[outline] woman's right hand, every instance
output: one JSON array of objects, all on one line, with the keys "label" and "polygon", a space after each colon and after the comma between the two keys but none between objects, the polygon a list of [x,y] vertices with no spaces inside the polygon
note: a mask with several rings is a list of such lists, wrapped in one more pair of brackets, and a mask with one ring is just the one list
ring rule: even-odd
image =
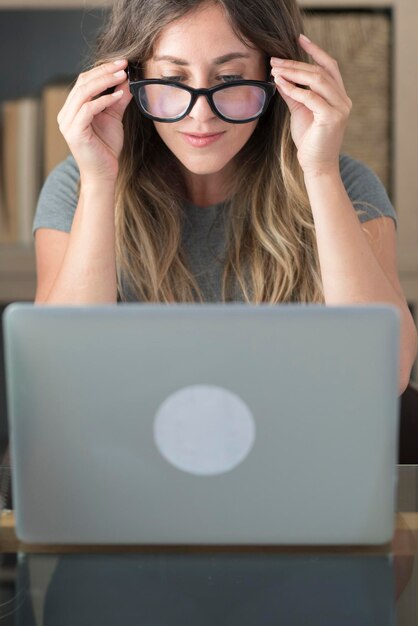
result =
[{"label": "woman's right hand", "polygon": [[[132,98],[129,89],[126,71],[127,59],[103,64],[81,74],[77,80],[57,118],[60,129],[78,165],[82,184],[115,181],[118,171],[118,160],[123,144],[124,138],[122,120],[126,108]],[[99,96],[106,90],[114,86],[114,93]]]}]

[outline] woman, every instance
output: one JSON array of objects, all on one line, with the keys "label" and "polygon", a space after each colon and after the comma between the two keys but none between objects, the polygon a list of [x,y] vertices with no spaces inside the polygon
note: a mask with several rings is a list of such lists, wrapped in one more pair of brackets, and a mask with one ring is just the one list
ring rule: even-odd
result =
[{"label": "woman", "polygon": [[294,0],[121,0],[115,3],[108,25],[99,39],[96,66],[80,75],[57,119],[73,155],[52,173],[42,191],[35,221],[38,282],[36,302],[87,304],[128,300],[174,302],[178,301],[313,302],[329,304],[391,303],[400,309],[401,322],[400,390],[405,389],[416,352],[416,332],[401,289],[396,268],[395,214],[381,185],[367,168],[339,153],[351,106],[336,62],[303,35],[300,13]]}]

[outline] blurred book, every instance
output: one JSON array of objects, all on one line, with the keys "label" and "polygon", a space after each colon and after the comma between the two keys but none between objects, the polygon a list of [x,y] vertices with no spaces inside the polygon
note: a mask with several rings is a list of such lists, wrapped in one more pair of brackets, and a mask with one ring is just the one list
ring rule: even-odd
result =
[{"label": "blurred book", "polygon": [[42,154],[40,125],[41,119],[40,99],[30,98],[20,99],[18,120],[19,124],[18,141],[18,167],[17,171],[18,185],[17,200],[18,212],[18,241],[22,243],[32,243],[32,227],[35,210],[41,186],[41,174]]},{"label": "blurred book", "polygon": [[[0,244],[5,242],[7,238],[8,232],[8,221],[6,211],[4,192],[3,167],[0,167]],[[0,145],[3,146],[2,134],[0,134]],[[2,162],[2,158],[1,156],[0,165]],[[1,131],[1,125],[0,128]]]},{"label": "blurred book", "polygon": [[17,166],[18,162],[17,149],[18,144],[17,140],[18,130],[18,101],[5,101],[2,106],[2,150],[1,175],[3,186],[3,217],[2,242],[11,243],[18,241],[17,204]]},{"label": "blurred book", "polygon": [[67,98],[71,88],[70,80],[68,79],[49,84],[45,86],[42,92],[43,120],[43,145],[44,151],[43,176],[44,180],[54,168],[69,155],[70,151],[66,142],[59,129],[57,117]]},{"label": "blurred book", "polygon": [[3,186],[2,229],[1,241],[9,243],[32,243],[32,225],[35,208],[41,185],[41,161],[42,155],[40,125],[40,101],[35,98],[22,98],[4,102],[2,108],[2,180]]}]

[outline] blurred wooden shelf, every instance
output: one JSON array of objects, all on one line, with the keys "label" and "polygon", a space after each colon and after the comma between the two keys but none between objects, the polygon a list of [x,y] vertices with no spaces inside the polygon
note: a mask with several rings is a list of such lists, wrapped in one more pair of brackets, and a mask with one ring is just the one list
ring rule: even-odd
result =
[{"label": "blurred wooden shelf", "polygon": [[34,246],[30,245],[10,244],[2,244],[0,247],[0,303],[6,303],[18,300],[33,300],[35,292],[36,282]]}]

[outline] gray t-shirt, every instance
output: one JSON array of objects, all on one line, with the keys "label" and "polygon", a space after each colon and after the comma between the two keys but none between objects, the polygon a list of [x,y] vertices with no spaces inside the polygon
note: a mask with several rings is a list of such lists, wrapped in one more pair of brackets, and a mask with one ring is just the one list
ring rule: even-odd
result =
[{"label": "gray t-shirt", "polygon": [[[183,243],[190,267],[201,289],[205,301],[212,302],[221,300],[221,279],[223,267],[222,258],[225,251],[225,207],[223,203],[203,208],[189,203],[185,203],[186,217],[183,233]],[[69,156],[50,173],[42,189],[38,202],[33,228],[34,233],[38,228],[47,228],[70,232],[74,214],[78,203],[79,170],[73,157]],[[340,158],[340,168],[342,180],[346,190],[357,211],[360,223],[382,216],[390,216],[397,223],[395,211],[381,182],[371,170],[360,162],[342,154]],[[128,300],[136,301],[136,296],[128,294]]]}]

